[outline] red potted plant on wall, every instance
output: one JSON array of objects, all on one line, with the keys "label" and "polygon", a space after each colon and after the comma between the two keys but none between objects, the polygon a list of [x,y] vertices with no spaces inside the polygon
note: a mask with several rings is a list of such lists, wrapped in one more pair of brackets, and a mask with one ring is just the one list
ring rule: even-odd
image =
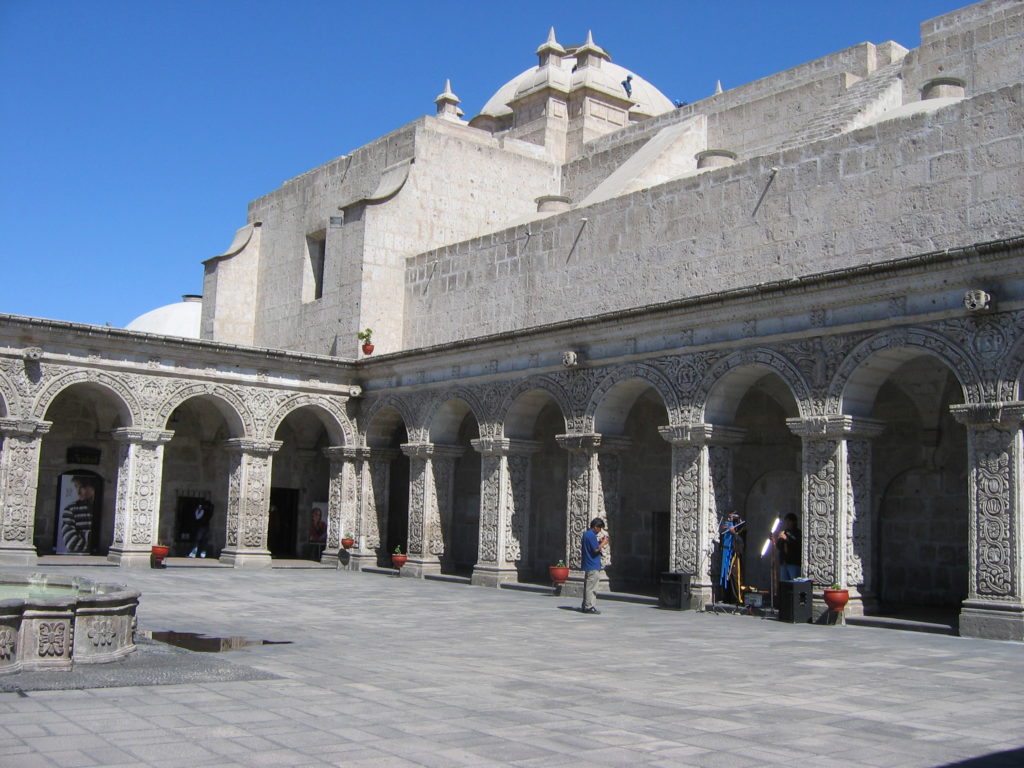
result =
[{"label": "red potted plant on wall", "polygon": [[569,575],[569,569],[563,560],[559,560],[556,564],[549,566],[549,572],[553,585],[559,586],[565,583]]},{"label": "red potted plant on wall", "polygon": [[341,538],[341,544],[344,549],[349,549],[353,547],[355,543],[355,539],[349,536],[345,536]]},{"label": "red potted plant on wall", "polygon": [[403,554],[402,553],[401,545],[395,547],[394,553],[391,556],[392,564],[395,569],[400,571],[408,559],[407,555]]},{"label": "red potted plant on wall", "polygon": [[373,353],[374,349],[374,345],[372,342],[372,334],[373,332],[371,328],[366,328],[365,330],[357,333],[357,336],[361,343],[362,350],[365,355],[369,355]]},{"label": "red potted plant on wall", "polygon": [[823,590],[823,599],[830,610],[838,612],[843,611],[849,600],[849,591],[838,584],[835,584]]}]

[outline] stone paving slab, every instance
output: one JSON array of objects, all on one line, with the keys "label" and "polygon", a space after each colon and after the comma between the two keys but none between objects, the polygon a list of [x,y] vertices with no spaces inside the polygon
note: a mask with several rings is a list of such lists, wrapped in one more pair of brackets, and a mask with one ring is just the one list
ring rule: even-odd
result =
[{"label": "stone paving slab", "polygon": [[9,766],[497,766],[874,766],[998,766],[1024,763],[1024,645],[861,627],[793,625],[740,616],[661,611],[642,604],[603,602],[601,617],[578,614],[575,599],[324,569],[229,570],[212,568],[122,569],[62,567],[58,571],[140,588],[139,629],[283,641],[288,645],[253,645],[220,654],[202,654],[146,644],[125,663],[79,668],[47,687],[30,681],[41,672],[0,676],[0,728],[0,765]]}]

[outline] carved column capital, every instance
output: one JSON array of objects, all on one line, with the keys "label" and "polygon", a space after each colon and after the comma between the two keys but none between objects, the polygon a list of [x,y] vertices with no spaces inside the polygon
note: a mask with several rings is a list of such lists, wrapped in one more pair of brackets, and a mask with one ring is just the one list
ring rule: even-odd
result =
[{"label": "carved column capital", "polygon": [[111,431],[110,435],[115,441],[146,446],[153,446],[166,444],[173,438],[174,432],[169,430],[146,429],[130,427],[126,428],[118,428]]},{"label": "carved column capital", "polygon": [[957,421],[969,428],[1014,428],[1024,421],[1024,402],[1012,401],[1008,402],[994,402],[952,405],[949,410]]},{"label": "carved column capital", "polygon": [[401,452],[411,458],[427,460],[428,459],[434,460],[448,458],[453,459],[457,458],[463,454],[466,450],[461,446],[435,443],[423,442],[401,444]]},{"label": "carved column capital", "polygon": [[245,438],[232,438],[225,441],[225,448],[228,452],[245,454],[255,456],[270,456],[276,453],[283,446],[283,441],[273,440],[257,440]]},{"label": "carved column capital", "polygon": [[6,418],[0,418],[0,435],[16,437],[40,437],[48,433],[52,425],[52,422],[30,419]]},{"label": "carved column capital", "polygon": [[565,450],[572,452],[585,453],[618,453],[627,451],[632,446],[632,441],[627,437],[605,435],[598,433],[568,433],[556,435],[555,438],[559,446]]},{"label": "carved column capital", "polygon": [[495,437],[470,440],[470,442],[475,451],[486,456],[501,456],[524,455],[535,453],[541,450],[542,446],[541,442]]},{"label": "carved column capital", "polygon": [[788,418],[786,422],[787,427],[796,435],[805,439],[829,439],[834,440],[855,438],[870,439],[881,435],[887,426],[885,421],[841,414],[832,414],[823,416]]},{"label": "carved column capital", "polygon": [[728,445],[737,444],[741,442],[746,433],[745,429],[698,422],[673,425],[657,428],[663,439],[673,445]]}]

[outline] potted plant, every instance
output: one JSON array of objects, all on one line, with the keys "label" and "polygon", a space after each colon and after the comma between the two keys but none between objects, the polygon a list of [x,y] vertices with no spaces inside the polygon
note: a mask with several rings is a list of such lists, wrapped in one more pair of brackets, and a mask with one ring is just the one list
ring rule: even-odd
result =
[{"label": "potted plant", "polygon": [[169,552],[169,546],[157,544],[151,546],[151,567],[156,568],[166,568],[164,561]]},{"label": "potted plant", "polygon": [[341,544],[343,548],[347,550],[354,546],[355,542],[354,538],[349,536],[343,536],[341,539]]},{"label": "potted plant", "polygon": [[408,559],[407,555],[403,554],[401,546],[400,545],[395,547],[394,552],[391,556],[392,564],[395,569],[400,571]]},{"label": "potted plant", "polygon": [[825,588],[823,592],[823,599],[830,610],[838,612],[843,611],[849,600],[849,591],[838,584],[835,584],[830,587]]},{"label": "potted plant", "polygon": [[569,569],[564,561],[565,560],[559,560],[556,564],[549,566],[549,572],[552,582],[555,586],[559,586],[565,583],[569,575]]},{"label": "potted plant", "polygon": [[357,337],[362,343],[362,350],[365,355],[370,355],[374,350],[374,346],[372,342],[372,329],[368,327],[363,331],[357,333]]}]

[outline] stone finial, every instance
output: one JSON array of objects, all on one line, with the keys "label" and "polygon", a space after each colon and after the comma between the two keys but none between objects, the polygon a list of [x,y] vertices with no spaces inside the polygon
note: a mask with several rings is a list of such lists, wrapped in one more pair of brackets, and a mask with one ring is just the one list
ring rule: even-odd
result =
[{"label": "stone finial", "polygon": [[721,94],[723,91],[722,84],[720,79],[718,79],[717,81],[716,79],[716,84],[714,93],[717,95],[717,94]]},{"label": "stone finial", "polygon": [[611,57],[606,51],[594,42],[592,31],[588,29],[586,41],[575,50],[576,62],[577,68],[583,68],[588,66],[599,67],[601,60],[611,61]]},{"label": "stone finial", "polygon": [[463,112],[458,106],[460,100],[451,89],[450,79],[446,78],[445,82],[444,91],[436,97],[435,102],[437,106],[437,115],[439,118],[458,121]]},{"label": "stone finial", "polygon": [[549,31],[546,42],[539,46],[536,52],[539,58],[539,66],[542,67],[549,65],[560,66],[566,51],[557,41],[553,25]]}]

